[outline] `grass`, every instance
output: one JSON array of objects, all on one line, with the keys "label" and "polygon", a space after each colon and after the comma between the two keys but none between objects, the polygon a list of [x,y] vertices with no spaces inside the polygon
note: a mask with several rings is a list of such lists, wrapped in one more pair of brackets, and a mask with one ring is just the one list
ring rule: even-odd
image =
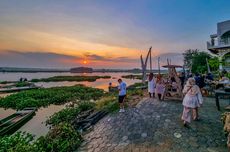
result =
[{"label": "grass", "polygon": [[138,75],[130,74],[131,75],[126,75],[122,76],[122,78],[131,79],[138,79],[142,80],[142,75]]},{"label": "grass", "polygon": [[31,82],[53,82],[68,81],[76,81],[78,82],[83,81],[87,81],[92,82],[102,78],[103,79],[108,79],[112,77],[110,76],[53,76],[55,77],[46,78],[36,79],[32,79]]},{"label": "grass", "polygon": [[50,104],[62,104],[71,101],[79,100],[82,101],[88,101],[92,99],[94,100],[98,99],[104,95],[104,90],[88,87],[81,85],[75,85],[77,86],[65,87],[44,88],[43,88],[35,90],[28,90],[7,96],[4,98],[0,98],[0,107],[6,108],[21,109],[25,108],[26,107],[35,107],[39,108],[40,107],[47,106]]},{"label": "grass", "polygon": [[[14,98],[15,99],[19,98],[15,104],[17,108],[17,102],[21,102],[21,100],[24,100],[29,97],[39,103],[44,100],[48,101],[53,96],[55,102],[57,97],[62,94],[66,97],[69,97],[65,101],[72,99],[83,99],[88,100],[91,98],[96,98],[96,103],[88,102],[79,102],[77,107],[69,108],[64,109],[58,112],[53,115],[47,120],[47,124],[51,124],[53,126],[46,136],[43,136],[33,141],[33,137],[29,134],[16,133],[11,136],[0,137],[0,148],[4,151],[26,152],[35,151],[51,151],[55,152],[62,151],[74,151],[80,146],[83,141],[81,134],[73,127],[72,123],[75,118],[82,112],[92,109],[96,111],[102,110],[106,110],[111,113],[118,111],[119,107],[117,93],[105,93],[101,90],[87,87],[80,85],[72,87],[59,87],[55,88],[45,89],[30,91],[21,92],[14,95],[9,96],[9,98],[3,98],[3,100],[9,101]],[[142,98],[143,94],[143,90],[137,89],[133,89],[127,91],[126,105],[135,105],[134,100],[138,102]],[[138,86],[143,84],[134,84],[134,86]],[[0,103],[2,104],[2,99],[0,99]],[[63,100],[66,98],[60,98]]]},{"label": "grass", "polygon": [[62,122],[69,123],[71,124],[72,120],[80,113],[87,110],[94,109],[95,107],[95,103],[89,102],[80,102],[77,107],[73,107],[62,109],[62,110],[58,112],[53,114],[46,122],[46,123],[55,126],[53,125],[58,125],[60,123],[64,123]]}]

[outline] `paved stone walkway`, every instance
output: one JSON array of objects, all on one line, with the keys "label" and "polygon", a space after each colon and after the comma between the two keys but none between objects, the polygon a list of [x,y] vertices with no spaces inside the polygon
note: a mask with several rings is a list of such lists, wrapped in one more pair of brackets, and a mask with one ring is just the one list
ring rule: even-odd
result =
[{"label": "paved stone walkway", "polygon": [[215,106],[214,98],[206,98],[203,106],[200,110],[200,114],[201,120],[198,122],[192,122],[190,129],[184,128],[180,118],[182,110],[181,102],[175,101],[166,101],[160,102],[154,99],[145,99],[134,108],[130,108],[124,113],[118,113],[109,115],[104,118],[95,125],[92,131],[85,135],[85,141],[79,151],[110,152],[108,151],[140,152],[227,152],[226,143],[226,139],[223,132],[223,126],[220,118],[222,112],[218,112]]}]

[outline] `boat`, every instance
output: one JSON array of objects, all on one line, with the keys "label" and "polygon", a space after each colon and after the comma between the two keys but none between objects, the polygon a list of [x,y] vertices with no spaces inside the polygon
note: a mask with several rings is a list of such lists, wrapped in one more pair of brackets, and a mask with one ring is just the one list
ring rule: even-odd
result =
[{"label": "boat", "polygon": [[0,120],[0,136],[8,135],[14,133],[16,131],[28,121],[35,115],[36,108],[34,107],[30,107],[26,108],[22,109],[24,110],[18,111],[15,113],[7,117]]}]

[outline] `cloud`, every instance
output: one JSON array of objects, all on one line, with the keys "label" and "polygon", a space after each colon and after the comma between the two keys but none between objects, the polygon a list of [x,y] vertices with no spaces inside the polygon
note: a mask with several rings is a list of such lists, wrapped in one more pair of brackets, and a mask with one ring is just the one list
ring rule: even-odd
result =
[{"label": "cloud", "polygon": [[138,63],[138,59],[131,58],[127,57],[110,57],[94,54],[87,53],[77,56],[67,55],[55,53],[47,52],[42,52],[34,51],[26,52],[15,50],[0,50],[0,64],[1,66],[12,67],[29,67],[50,68],[67,68],[79,66],[82,66],[82,61],[86,59],[90,61],[88,66],[95,68],[106,68],[111,67],[115,68],[118,67],[122,67],[126,65],[133,67],[137,66],[139,62]]},{"label": "cloud", "polygon": [[[95,68],[139,68],[140,66],[140,60],[138,55],[136,58],[132,58],[127,56],[121,56],[115,57],[109,56],[105,56],[97,54],[89,53],[89,52],[79,55],[74,56],[48,52],[42,52],[34,51],[26,52],[15,50],[0,50],[0,65],[3,67],[31,67],[46,68],[68,68],[80,66],[87,66]],[[172,64],[176,64],[183,65],[183,57],[181,53],[166,53],[158,56],[152,57],[153,68],[157,68],[157,58],[160,57],[160,61],[161,65],[167,64],[167,59],[170,59]],[[88,65],[82,65],[82,60],[89,60]],[[147,54],[143,54],[145,58],[145,56]]]},{"label": "cloud", "polygon": [[54,53],[44,52],[24,52],[12,50],[3,50],[5,51],[0,51],[0,65],[2,66],[6,66],[11,67],[9,66],[16,67],[34,67],[49,68],[53,68],[57,67],[64,68],[71,66],[75,66],[79,63],[76,62],[81,58],[79,57],[66,55]]},{"label": "cloud", "polygon": [[139,58],[131,58],[123,56],[124,57],[117,57],[103,56],[95,54],[86,53],[85,56],[86,58],[92,60],[101,61],[116,62],[125,62],[127,63],[138,62]]}]

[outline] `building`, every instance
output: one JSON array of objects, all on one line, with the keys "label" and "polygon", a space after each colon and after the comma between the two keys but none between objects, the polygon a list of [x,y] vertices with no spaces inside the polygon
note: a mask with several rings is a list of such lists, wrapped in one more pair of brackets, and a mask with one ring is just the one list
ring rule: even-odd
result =
[{"label": "building", "polygon": [[207,43],[207,49],[212,53],[218,55],[219,60],[220,62],[219,69],[221,70],[225,69],[229,71],[230,71],[230,20],[222,22],[218,23],[217,24],[217,33],[215,34],[210,35],[211,40],[208,42]]}]

